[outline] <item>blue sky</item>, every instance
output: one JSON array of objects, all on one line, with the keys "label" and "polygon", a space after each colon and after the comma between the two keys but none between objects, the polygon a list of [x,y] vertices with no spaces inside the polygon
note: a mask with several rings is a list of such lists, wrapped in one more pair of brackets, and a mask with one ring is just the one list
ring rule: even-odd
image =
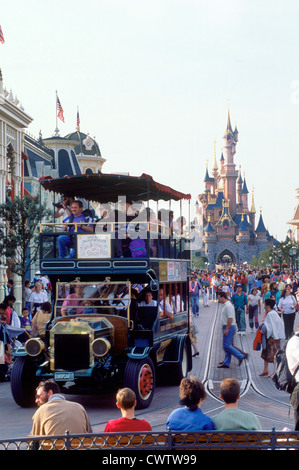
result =
[{"label": "blue sky", "polygon": [[37,137],[41,129],[44,138],[53,135],[56,123],[56,89],[64,110],[65,124],[59,122],[61,136],[75,130],[77,105],[80,111],[81,130],[96,138],[106,162],[102,171],[109,172],[119,171],[139,175],[144,172],[150,174],[158,181],[193,195],[193,202],[204,188],[203,181],[207,161],[212,164],[215,138],[217,159],[221,157],[222,139],[226,125],[228,103],[233,124],[237,124],[239,136],[235,161],[245,174],[249,192],[255,187],[255,203],[258,214],[261,207],[265,224],[274,236],[284,239],[296,203],[299,139],[299,2],[275,0],[208,0],[62,0],[1,0],[1,23],[6,43],[0,47],[0,62],[5,86],[15,94],[33,120],[28,132]]}]

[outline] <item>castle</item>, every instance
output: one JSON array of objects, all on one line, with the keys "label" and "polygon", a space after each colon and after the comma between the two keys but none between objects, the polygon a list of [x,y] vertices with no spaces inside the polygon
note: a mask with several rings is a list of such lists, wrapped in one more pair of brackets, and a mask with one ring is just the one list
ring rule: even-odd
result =
[{"label": "castle", "polygon": [[209,269],[214,269],[217,264],[232,263],[242,264],[246,262],[250,264],[253,256],[259,256],[261,252],[272,246],[275,241],[269,234],[264,224],[261,212],[256,227],[256,212],[253,193],[250,207],[249,209],[248,192],[245,176],[241,177],[241,166],[237,171],[234,159],[239,134],[237,128],[232,128],[229,111],[228,114],[226,130],[223,139],[223,148],[220,160],[220,168],[218,168],[215,151],[211,177],[207,168],[204,180],[205,188],[204,193],[199,194],[198,198],[202,205],[203,221],[203,254],[207,257]]}]

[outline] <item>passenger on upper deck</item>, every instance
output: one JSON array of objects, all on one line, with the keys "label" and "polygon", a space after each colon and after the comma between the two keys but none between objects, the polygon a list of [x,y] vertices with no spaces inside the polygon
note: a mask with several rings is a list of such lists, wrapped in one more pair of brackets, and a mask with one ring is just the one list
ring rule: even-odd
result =
[{"label": "passenger on upper deck", "polygon": [[70,216],[71,214],[71,205],[74,201],[74,197],[72,196],[64,196],[62,200],[54,205],[55,205],[55,218],[60,218],[62,216],[63,220]]},{"label": "passenger on upper deck", "polygon": [[[64,220],[63,222],[68,223],[77,224],[77,233],[93,232],[94,228],[92,224],[83,224],[89,221],[86,216],[82,213],[83,205],[82,201],[74,201],[71,206],[71,210],[72,212],[71,216]],[[74,244],[74,240],[72,236],[66,235],[60,235],[58,238],[58,242],[59,254],[60,258],[73,258],[75,253],[73,246]],[[75,230],[75,225],[65,225],[63,230],[66,232],[73,233]],[[69,254],[67,256],[67,250],[69,250]]]},{"label": "passenger on upper deck", "polygon": [[100,217],[96,225],[95,226],[95,233],[103,233],[110,232],[115,230],[115,228],[113,224],[115,221],[115,212],[109,204],[102,204],[100,208]]},{"label": "passenger on upper deck", "polygon": [[[69,195],[65,195],[61,201],[55,204],[55,218],[60,218],[61,216],[64,220],[72,214],[71,207],[71,206],[74,201],[74,197]],[[82,200],[83,207],[83,211],[84,210],[88,209],[88,204],[86,200]]]},{"label": "passenger on upper deck", "polygon": [[109,204],[102,205],[101,209],[102,215],[96,227],[95,232],[98,233],[103,233],[108,232],[112,233],[112,238],[115,242],[114,256],[118,258],[123,257],[131,257],[129,246],[131,240],[127,231],[127,224],[135,218],[137,214],[133,209],[131,200],[124,198],[119,198],[119,205],[118,209],[112,209]]}]

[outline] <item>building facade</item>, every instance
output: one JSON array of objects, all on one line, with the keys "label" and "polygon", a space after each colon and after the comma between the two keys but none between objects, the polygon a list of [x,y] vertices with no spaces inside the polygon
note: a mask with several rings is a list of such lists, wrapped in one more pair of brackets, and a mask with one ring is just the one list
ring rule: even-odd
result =
[{"label": "building facade", "polygon": [[[41,190],[39,179],[44,176],[60,177],[90,172],[95,173],[101,171],[105,160],[102,156],[97,142],[87,134],[80,132],[79,128],[73,133],[61,138],[56,128],[54,136],[43,139],[41,132],[38,140],[29,135],[28,128],[33,119],[24,109],[19,100],[12,91],[8,92],[4,87],[2,73],[0,68],[0,204],[9,201],[13,202],[15,196],[34,195],[40,194],[42,202],[49,207],[53,207],[53,195]],[[14,274],[10,272],[8,261],[0,254],[0,302],[5,296],[5,287],[9,276],[14,279],[14,294],[17,300],[15,304],[16,312],[21,313],[21,303],[23,286],[20,278]],[[28,278],[33,279],[35,272],[38,268],[38,262],[28,273]],[[54,220],[54,207],[53,209],[53,222]]]}]

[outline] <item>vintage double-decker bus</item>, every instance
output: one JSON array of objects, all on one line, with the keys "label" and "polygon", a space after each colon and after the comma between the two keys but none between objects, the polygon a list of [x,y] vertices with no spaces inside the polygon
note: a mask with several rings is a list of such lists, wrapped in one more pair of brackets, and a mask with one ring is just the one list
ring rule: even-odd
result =
[{"label": "vintage double-decker bus", "polygon": [[[73,201],[66,219],[40,225],[40,272],[49,277],[52,287],[52,315],[46,326],[44,338],[30,338],[23,347],[16,350],[11,377],[11,386],[14,399],[21,407],[30,405],[34,397],[34,389],[40,380],[52,378],[60,384],[62,390],[77,393],[101,389],[104,385],[115,381],[134,390],[136,394],[138,408],[145,408],[149,406],[153,398],[157,376],[161,370],[169,379],[169,383],[178,383],[192,368],[191,344],[189,339],[188,288],[188,275],[190,267],[190,250],[188,237],[183,230],[182,204],[186,204],[190,211],[190,196],[158,183],[146,174],[138,177],[110,174],[88,174],[54,179],[50,177],[41,179],[41,187],[54,193],[55,198]],[[173,219],[172,201],[178,201],[180,214],[177,219]],[[155,206],[155,212],[150,206],[153,202]]]}]

